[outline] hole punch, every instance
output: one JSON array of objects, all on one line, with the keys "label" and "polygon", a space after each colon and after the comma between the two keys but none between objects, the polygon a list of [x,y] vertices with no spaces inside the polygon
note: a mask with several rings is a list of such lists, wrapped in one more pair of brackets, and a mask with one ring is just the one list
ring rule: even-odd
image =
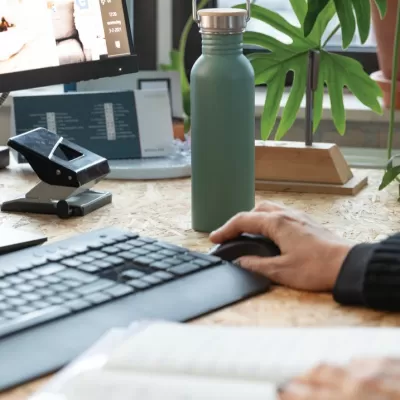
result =
[{"label": "hole punch", "polygon": [[4,202],[1,207],[1,211],[8,212],[34,213],[45,214],[54,214],[61,218],[80,217],[88,214],[112,202],[112,193],[90,190],[93,186],[106,177],[110,171],[108,160],[58,135],[43,128],[38,128],[9,139],[8,146],[19,153],[30,165],[41,181],[23,197],[17,199]]}]

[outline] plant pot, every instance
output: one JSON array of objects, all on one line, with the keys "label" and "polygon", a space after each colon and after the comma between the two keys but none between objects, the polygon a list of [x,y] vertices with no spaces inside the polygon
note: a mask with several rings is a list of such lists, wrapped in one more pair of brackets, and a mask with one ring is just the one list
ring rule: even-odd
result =
[{"label": "plant pot", "polygon": [[[384,18],[382,20],[374,0],[372,0],[371,3],[373,24],[377,45],[377,53],[380,70],[370,76],[380,85],[384,95],[384,99],[383,97],[385,107],[390,108],[390,96],[392,73],[393,49],[394,40],[397,18],[398,0],[387,0],[387,12]],[[400,109],[400,68],[397,77],[397,82],[396,109]]]}]

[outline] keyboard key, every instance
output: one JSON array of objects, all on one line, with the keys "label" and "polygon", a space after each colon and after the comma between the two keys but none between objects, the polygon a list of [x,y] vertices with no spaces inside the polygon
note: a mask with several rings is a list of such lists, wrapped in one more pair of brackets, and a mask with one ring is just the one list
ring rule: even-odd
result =
[{"label": "keyboard key", "polygon": [[54,291],[48,288],[44,288],[42,289],[38,289],[37,288],[36,293],[38,293],[44,297],[46,297],[54,295],[55,293]]},{"label": "keyboard key", "polygon": [[48,261],[47,257],[43,257],[41,258],[40,258],[32,260],[32,264],[35,268],[36,267],[46,264]]},{"label": "keyboard key", "polygon": [[66,266],[75,268],[80,266],[82,263],[82,262],[75,258],[71,258],[71,259],[62,260],[61,263]]},{"label": "keyboard key", "polygon": [[114,282],[110,280],[100,279],[90,284],[86,285],[80,287],[75,290],[78,293],[82,295],[90,294],[91,293],[103,291],[103,290],[108,288],[113,285],[114,285]]},{"label": "keyboard key", "polygon": [[63,284],[69,287],[70,288],[75,288],[80,286],[84,283],[72,280],[65,280],[64,279]]},{"label": "keyboard key", "polygon": [[194,263],[200,266],[201,267],[208,267],[212,265],[212,264],[214,264],[209,261],[204,260],[200,259],[196,259],[192,261],[194,262],[192,263]]},{"label": "keyboard key", "polygon": [[141,280],[146,282],[150,284],[158,284],[162,282],[162,279],[161,279],[154,275],[149,275],[142,277]]},{"label": "keyboard key", "polygon": [[115,247],[119,249],[124,251],[128,251],[132,249],[132,246],[127,243],[118,243],[120,244],[116,244]]},{"label": "keyboard key", "polygon": [[213,264],[221,263],[222,262],[221,258],[214,256],[201,253],[195,252],[191,253],[197,258],[207,261],[208,261]]},{"label": "keyboard key", "polygon": [[88,246],[84,245],[77,245],[79,246],[74,246],[74,248],[75,252],[79,254],[87,252],[89,250]]},{"label": "keyboard key", "polygon": [[76,299],[78,300],[73,300],[65,303],[64,306],[74,311],[79,311],[90,307],[91,305],[92,304],[87,301],[85,301],[81,299]]},{"label": "keyboard key", "polygon": [[125,285],[119,284],[105,290],[105,292],[113,297],[121,297],[131,293],[135,290],[132,289],[132,287]]},{"label": "keyboard key", "polygon": [[83,300],[88,301],[95,304],[100,304],[108,301],[112,298],[110,295],[103,293],[92,293],[92,294],[85,296]]},{"label": "keyboard key", "polygon": [[1,304],[0,302],[0,311],[2,311],[10,309],[12,306],[10,304],[2,302]]},{"label": "keyboard key", "polygon": [[155,262],[151,258],[144,257],[139,257],[135,258],[134,262],[142,265],[146,265],[146,266],[151,264]]},{"label": "keyboard key", "polygon": [[133,279],[137,279],[142,277],[145,275],[144,273],[137,270],[126,270],[128,271],[124,271],[120,276],[124,279],[130,280]]},{"label": "keyboard key", "polygon": [[175,274],[180,275],[184,275],[195,271],[199,269],[201,267],[197,265],[192,263],[186,263],[175,267],[170,268],[169,271],[174,273]]},{"label": "keyboard key", "polygon": [[162,280],[166,281],[170,280],[174,278],[174,275],[168,272],[164,271],[159,271],[155,273],[151,276],[155,276]]},{"label": "keyboard key", "polygon": [[139,280],[130,280],[132,281],[128,281],[125,283],[131,286],[132,286],[137,289],[145,289],[149,287],[150,285],[149,283]]},{"label": "keyboard key", "polygon": [[140,247],[145,245],[145,243],[144,242],[139,240],[133,239],[134,240],[130,240],[125,243],[127,243],[135,247]]},{"label": "keyboard key", "polygon": [[112,255],[120,252],[120,249],[118,247],[110,246],[108,247],[106,247],[102,249],[102,251],[108,254]]},{"label": "keyboard key", "polygon": [[157,261],[159,262],[152,262],[154,263],[150,264],[150,267],[158,269],[163,269],[163,270],[171,268],[171,265],[168,263],[161,261]]},{"label": "keyboard key", "polygon": [[30,306],[24,305],[16,308],[17,312],[19,312],[21,314],[26,314],[31,313],[35,311],[35,308],[34,308]]},{"label": "keyboard key", "polygon": [[181,254],[183,255],[178,255],[178,257],[177,258],[183,261],[187,262],[192,261],[195,257],[191,255],[187,254]]},{"label": "keyboard key", "polygon": [[28,303],[27,302],[27,301],[22,298],[18,297],[7,298],[7,303],[11,305],[16,307],[17,306],[22,306]]},{"label": "keyboard key", "polygon": [[142,247],[142,248],[151,252],[156,252],[160,250],[161,250],[163,249],[159,246],[151,244],[148,244]]},{"label": "keyboard key", "polygon": [[35,273],[31,271],[27,272],[22,272],[18,274],[18,276],[26,280],[30,280],[39,278],[39,276]]},{"label": "keyboard key", "polygon": [[164,260],[165,258],[165,256],[161,254],[155,253],[151,253],[146,256],[150,258],[151,258],[157,261]]},{"label": "keyboard key", "polygon": [[49,285],[49,283],[39,279],[37,279],[29,281],[29,284],[37,288],[41,288],[45,287]]},{"label": "keyboard key", "polygon": [[[36,268],[35,268],[33,272],[41,276],[44,276],[51,275],[62,271],[66,268],[62,265],[57,263],[50,263],[42,267]],[[19,274],[20,277],[23,274]]]},{"label": "keyboard key", "polygon": [[95,259],[102,259],[108,256],[107,255],[107,254],[101,251],[92,251],[86,254],[86,255]]},{"label": "keyboard key", "polygon": [[80,297],[80,295],[74,292],[70,291],[71,292],[64,292],[59,294],[59,296],[67,300],[72,300],[76,299]]},{"label": "keyboard key", "polygon": [[[20,312],[19,314],[18,312],[13,310],[8,310],[10,311],[4,311],[2,314],[3,317],[8,319],[12,319],[16,318],[20,316]],[[1,326],[0,328],[0,338],[1,336]]]},{"label": "keyboard key", "polygon": [[131,253],[135,254],[137,256],[144,255],[142,256],[149,254],[149,250],[143,249],[145,248],[133,248],[131,251]]},{"label": "keyboard key", "polygon": [[20,292],[17,290],[10,288],[6,289],[3,289],[1,292],[1,294],[7,297],[15,297],[20,295]]},{"label": "keyboard key", "polygon": [[176,258],[167,258],[163,260],[166,264],[167,263],[171,265],[169,266],[174,266],[179,265],[183,263],[183,261]]},{"label": "keyboard key", "polygon": [[17,267],[19,271],[25,271],[30,269],[34,266],[29,262],[24,262],[26,263],[19,263],[15,266]]},{"label": "keyboard key", "polygon": [[46,257],[50,261],[57,262],[63,259],[64,257],[64,255],[59,253],[55,253],[57,254],[52,254]]},{"label": "keyboard key", "polygon": [[23,293],[21,297],[21,298],[30,302],[35,301],[37,301],[41,299],[41,296],[37,293]]},{"label": "keyboard key", "polygon": [[5,266],[7,267],[3,267],[2,270],[6,275],[10,274],[14,274],[18,272],[19,271],[17,267],[15,266]]},{"label": "keyboard key", "polygon": [[43,277],[43,280],[47,282],[52,284],[56,284],[61,282],[61,278],[59,276],[55,275],[51,275]]},{"label": "keyboard key", "polygon": [[38,300],[40,301],[36,301],[32,302],[32,306],[37,309],[41,309],[50,307],[51,305],[51,304],[46,302],[42,300]]},{"label": "keyboard key", "polygon": [[159,250],[159,254],[163,254],[162,255],[170,257],[173,256],[177,255],[177,252],[171,250],[165,249],[160,251]]},{"label": "keyboard key", "polygon": [[122,258],[123,259],[131,261],[137,257],[138,255],[132,252],[125,251],[125,252],[118,253],[118,257]]},{"label": "keyboard key", "polygon": [[54,305],[60,305],[64,303],[65,303],[65,301],[62,297],[56,296],[53,296],[46,298],[46,301]]},{"label": "keyboard key", "polygon": [[24,279],[21,278],[16,275],[12,275],[4,279],[4,280],[12,285],[20,284],[24,282]]},{"label": "keyboard key", "polygon": [[11,284],[4,280],[0,280],[0,289],[5,289],[10,287],[11,285]]},{"label": "keyboard key", "polygon": [[113,256],[109,256],[105,258],[104,257],[103,261],[107,262],[113,265],[113,266],[117,266],[124,263],[124,259],[120,258],[122,257]]},{"label": "keyboard key", "polygon": [[70,312],[67,308],[61,307],[52,307],[44,309],[35,311],[32,313],[21,316],[17,313],[13,320],[4,322],[0,324],[0,337],[10,334],[14,332],[34,326],[38,324],[44,323],[54,319],[62,317],[69,314]]},{"label": "keyboard key", "polygon": [[112,264],[103,260],[96,260],[91,263],[91,264],[98,267],[98,268],[102,269],[106,269],[112,267]]},{"label": "keyboard key", "polygon": [[99,271],[99,267],[95,266],[96,265],[87,264],[83,264],[78,267],[79,270],[90,273],[94,273],[98,271]]},{"label": "keyboard key", "polygon": [[68,270],[63,271],[57,275],[60,277],[67,280],[74,280],[80,282],[86,283],[90,283],[98,279],[98,277],[94,275],[92,275],[76,270],[70,269],[66,269]]},{"label": "keyboard key", "polygon": [[88,248],[92,250],[97,250],[103,247],[104,246],[101,242],[98,242],[94,243],[88,244]]},{"label": "keyboard key", "polygon": [[100,240],[103,244],[104,245],[112,245],[117,242],[115,241],[117,240],[109,238],[105,238]]},{"label": "keyboard key", "polygon": [[67,286],[63,284],[53,284],[55,285],[51,285],[51,289],[57,292],[64,292],[68,290],[69,289],[68,286]]},{"label": "keyboard key", "polygon": [[168,250],[171,250],[178,253],[186,253],[188,250],[182,247],[167,243],[163,242],[157,242],[156,244],[161,247]]},{"label": "keyboard key", "polygon": [[78,255],[80,256],[76,256],[75,259],[76,260],[80,261],[82,263],[91,263],[95,261],[95,258],[91,257],[87,255]]},{"label": "keyboard key", "polygon": [[139,240],[146,243],[151,244],[156,242],[156,240],[152,238],[144,237],[140,237]]}]

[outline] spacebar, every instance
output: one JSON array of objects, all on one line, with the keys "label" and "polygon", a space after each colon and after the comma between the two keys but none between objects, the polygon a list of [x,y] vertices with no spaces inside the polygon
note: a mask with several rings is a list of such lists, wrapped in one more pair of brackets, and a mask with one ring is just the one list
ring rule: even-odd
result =
[{"label": "spacebar", "polygon": [[45,309],[39,310],[11,320],[5,322],[0,324],[0,338],[2,337],[36,325],[64,316],[70,313],[69,309],[61,307],[50,307]]}]

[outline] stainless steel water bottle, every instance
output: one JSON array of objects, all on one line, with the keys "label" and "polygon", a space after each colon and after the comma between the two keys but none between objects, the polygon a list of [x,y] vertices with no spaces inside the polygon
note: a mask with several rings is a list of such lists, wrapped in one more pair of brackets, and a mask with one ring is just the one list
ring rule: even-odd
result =
[{"label": "stainless steel water bottle", "polygon": [[210,232],[219,227],[238,212],[251,210],[254,206],[255,192],[255,91],[254,72],[250,62],[243,53],[243,34],[250,17],[250,0],[247,0],[247,10],[227,8],[196,10],[196,1],[193,0],[193,15],[202,36],[202,54],[193,66],[190,79],[191,99],[192,187],[192,226],[195,231]]}]

